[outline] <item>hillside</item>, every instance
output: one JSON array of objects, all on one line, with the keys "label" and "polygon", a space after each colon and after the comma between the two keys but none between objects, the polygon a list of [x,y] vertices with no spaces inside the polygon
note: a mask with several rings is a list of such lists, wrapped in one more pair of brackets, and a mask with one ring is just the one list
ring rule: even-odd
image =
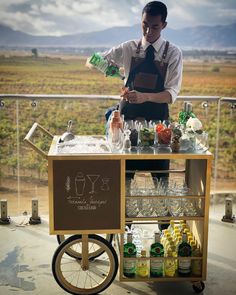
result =
[{"label": "hillside", "polygon": [[[108,47],[118,44],[127,40],[141,37],[141,31],[140,24],[136,25],[123,27],[115,27],[100,31],[87,33],[83,33],[61,36],[35,36],[18,31],[13,30],[6,26],[0,25],[0,46],[5,47],[10,47],[14,46],[19,47],[27,46],[42,47],[50,46],[55,47],[95,47],[99,46]],[[236,29],[236,23],[229,25],[206,26],[188,27],[177,30],[167,27],[163,32],[164,37],[182,48],[219,49],[236,48],[236,37],[235,33]]]}]

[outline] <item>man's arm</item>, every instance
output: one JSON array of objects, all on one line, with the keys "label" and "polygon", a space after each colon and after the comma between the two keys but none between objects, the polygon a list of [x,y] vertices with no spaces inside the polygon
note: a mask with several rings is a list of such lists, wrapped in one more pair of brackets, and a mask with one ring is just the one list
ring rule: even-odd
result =
[{"label": "man's arm", "polygon": [[128,91],[126,94],[122,95],[123,99],[124,99],[132,103],[138,104],[146,102],[163,103],[172,103],[172,98],[170,92],[165,90],[161,92],[157,93],[143,93],[133,90],[132,91]]}]

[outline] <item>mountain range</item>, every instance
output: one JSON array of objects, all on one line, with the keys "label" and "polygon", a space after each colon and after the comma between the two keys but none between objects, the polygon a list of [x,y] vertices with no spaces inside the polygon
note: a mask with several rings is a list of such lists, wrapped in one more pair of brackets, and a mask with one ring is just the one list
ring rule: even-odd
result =
[{"label": "mountain range", "polygon": [[[9,47],[81,47],[79,48],[88,47],[110,47],[130,39],[139,39],[141,36],[141,27],[140,24],[137,25],[122,27],[114,27],[101,31],[82,33],[60,36],[37,36],[28,34],[20,31],[14,30],[4,25],[0,25],[0,46]],[[167,28],[162,31],[162,36],[173,43],[184,49],[229,49],[236,48],[236,23],[228,25],[204,26],[188,27],[181,29],[177,29]]]}]

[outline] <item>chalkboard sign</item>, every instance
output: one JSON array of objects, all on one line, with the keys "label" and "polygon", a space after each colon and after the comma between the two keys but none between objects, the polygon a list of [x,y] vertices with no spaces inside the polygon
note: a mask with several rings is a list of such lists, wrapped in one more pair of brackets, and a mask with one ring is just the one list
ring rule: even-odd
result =
[{"label": "chalkboard sign", "polygon": [[120,160],[88,160],[53,160],[53,204],[54,226],[54,231],[87,230],[103,230],[121,229],[121,191],[120,187],[121,181],[121,165]]}]

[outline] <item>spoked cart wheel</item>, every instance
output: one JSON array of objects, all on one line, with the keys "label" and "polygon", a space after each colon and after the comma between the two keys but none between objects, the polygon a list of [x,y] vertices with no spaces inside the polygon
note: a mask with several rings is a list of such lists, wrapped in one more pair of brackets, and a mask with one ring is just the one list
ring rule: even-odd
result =
[{"label": "spoked cart wheel", "polygon": [[[75,235],[70,237],[60,244],[54,254],[52,262],[52,271],[55,279],[62,289],[72,294],[83,295],[87,295],[96,294],[104,290],[112,283],[116,276],[118,268],[118,257],[112,245],[105,239],[97,235],[87,235],[87,244],[86,247],[82,235]],[[75,249],[76,253],[82,253],[82,259],[77,259],[70,256],[66,253],[71,249]],[[90,258],[96,248],[97,248],[103,251],[99,258],[91,260]]]},{"label": "spoked cart wheel", "polygon": [[193,282],[192,285],[193,289],[196,293],[200,293],[205,289],[205,285],[204,282],[200,281],[196,281],[198,282]]},{"label": "spoked cart wheel", "polygon": [[[81,259],[81,252],[78,252],[78,249],[75,249],[73,246],[72,248],[68,248],[67,253],[70,256],[77,259]],[[89,260],[90,259],[94,259],[100,256],[104,251],[101,249],[97,247],[93,249],[91,249],[90,254]],[[58,244],[60,244],[64,241],[71,236],[63,235],[58,235],[56,236],[57,238]],[[111,244],[113,239],[113,234],[103,234],[105,235],[100,235],[104,238]],[[95,251],[92,251],[93,250]]]}]

